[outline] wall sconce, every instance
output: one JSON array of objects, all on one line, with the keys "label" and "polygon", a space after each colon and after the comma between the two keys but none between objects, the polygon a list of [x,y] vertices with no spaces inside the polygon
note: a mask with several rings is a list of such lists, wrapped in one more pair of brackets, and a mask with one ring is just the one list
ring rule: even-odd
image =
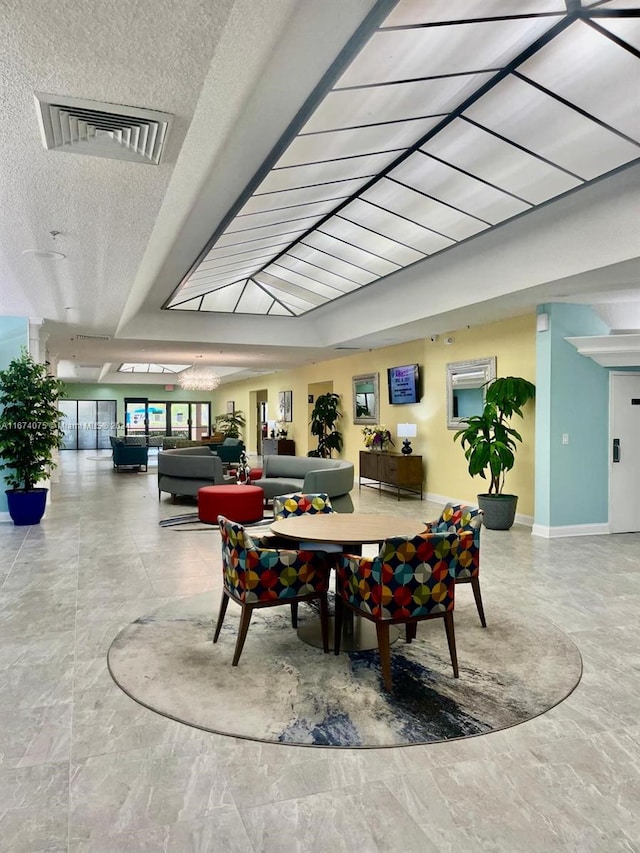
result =
[{"label": "wall sconce", "polygon": [[417,437],[417,424],[405,423],[403,424],[398,424],[397,429],[397,435],[399,438],[403,438],[403,444],[401,452],[406,455],[411,454],[413,451],[409,439]]}]

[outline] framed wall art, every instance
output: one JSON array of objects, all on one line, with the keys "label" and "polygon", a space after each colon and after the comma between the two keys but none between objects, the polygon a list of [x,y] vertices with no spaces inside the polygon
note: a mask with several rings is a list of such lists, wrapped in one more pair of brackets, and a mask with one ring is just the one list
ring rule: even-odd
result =
[{"label": "framed wall art", "polygon": [[292,422],[292,391],[292,390],[279,392],[279,419],[285,422]]},{"label": "framed wall art", "polygon": [[354,424],[376,424],[378,420],[379,404],[379,376],[377,372],[372,374],[353,376],[353,420]]}]

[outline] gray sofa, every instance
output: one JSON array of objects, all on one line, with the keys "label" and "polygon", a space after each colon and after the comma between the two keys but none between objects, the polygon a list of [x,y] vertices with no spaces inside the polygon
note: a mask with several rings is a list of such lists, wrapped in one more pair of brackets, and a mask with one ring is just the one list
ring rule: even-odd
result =
[{"label": "gray sofa", "polygon": [[199,488],[211,485],[221,485],[235,483],[235,477],[224,477],[222,461],[219,456],[213,454],[207,446],[199,446],[159,451],[158,456],[158,494],[159,500],[162,492],[169,492],[175,500],[176,495],[196,496]]},{"label": "gray sofa", "polygon": [[263,458],[263,471],[262,478],[251,482],[264,490],[265,500],[270,500],[276,496],[295,492],[312,493],[326,493],[330,497],[333,508],[339,512],[353,512],[353,505],[350,494],[354,484],[354,467],[352,463],[342,459],[325,459],[313,457],[285,456],[268,455]]}]

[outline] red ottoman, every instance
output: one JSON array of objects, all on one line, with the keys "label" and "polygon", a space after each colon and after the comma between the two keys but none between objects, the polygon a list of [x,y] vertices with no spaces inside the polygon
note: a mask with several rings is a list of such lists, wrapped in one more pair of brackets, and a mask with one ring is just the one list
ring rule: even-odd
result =
[{"label": "red ottoman", "polygon": [[254,481],[262,478],[263,472],[263,468],[252,468],[249,473],[249,477],[250,481]]},{"label": "red ottoman", "polygon": [[262,519],[263,515],[264,493],[261,487],[250,485],[219,485],[202,487],[198,491],[198,515],[201,522],[217,524],[219,515],[223,515],[232,521],[242,523],[254,522]]}]

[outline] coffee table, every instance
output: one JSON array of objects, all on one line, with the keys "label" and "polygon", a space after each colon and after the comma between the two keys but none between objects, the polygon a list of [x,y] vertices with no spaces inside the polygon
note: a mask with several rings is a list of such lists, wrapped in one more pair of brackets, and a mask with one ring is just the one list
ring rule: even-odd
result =
[{"label": "coffee table", "polygon": [[[312,514],[307,513],[297,516],[292,516],[272,522],[270,528],[275,535],[301,543],[314,542],[318,551],[322,543],[339,544],[345,553],[349,553],[353,545],[352,553],[359,553],[363,544],[380,543],[385,539],[396,536],[415,536],[425,531],[427,524],[423,521],[396,516],[361,513],[340,513]],[[353,612],[345,608],[343,632],[341,646],[344,651],[368,650],[377,648],[377,637],[375,627],[369,620],[360,618],[352,620]],[[298,628],[298,636],[303,642],[322,648],[322,641],[319,622],[314,621]],[[400,634],[399,628],[390,627],[390,641],[395,642]],[[333,618],[330,629],[330,647],[333,639]]]}]

